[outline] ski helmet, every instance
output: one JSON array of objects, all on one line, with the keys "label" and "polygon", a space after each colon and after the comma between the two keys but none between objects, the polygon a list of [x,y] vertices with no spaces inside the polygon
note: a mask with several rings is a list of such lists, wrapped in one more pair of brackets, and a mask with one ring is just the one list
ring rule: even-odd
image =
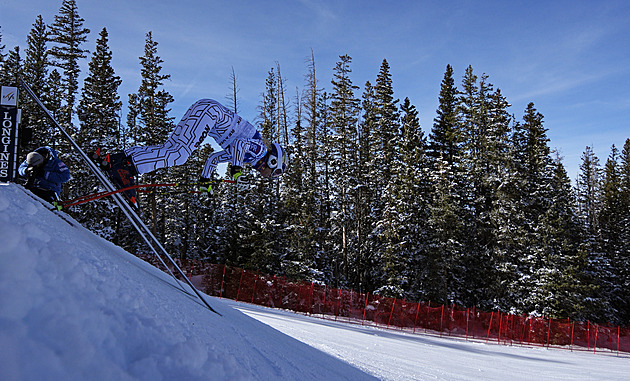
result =
[{"label": "ski helmet", "polygon": [[269,152],[266,165],[271,171],[270,178],[276,178],[282,175],[285,171],[288,164],[288,157],[284,149],[277,143],[273,143]]},{"label": "ski helmet", "polygon": [[29,167],[36,167],[41,166],[44,162],[44,158],[40,153],[36,152],[31,152],[27,155],[26,160],[26,162]]}]

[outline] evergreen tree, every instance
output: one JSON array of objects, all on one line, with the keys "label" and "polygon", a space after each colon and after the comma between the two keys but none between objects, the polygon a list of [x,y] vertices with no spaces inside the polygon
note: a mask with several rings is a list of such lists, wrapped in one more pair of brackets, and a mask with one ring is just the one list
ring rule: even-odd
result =
[{"label": "evergreen tree", "polygon": [[321,222],[318,218],[318,198],[319,180],[317,174],[317,165],[320,160],[318,139],[320,122],[319,118],[318,101],[321,96],[321,90],[317,85],[313,52],[308,62],[305,89],[301,99],[297,100],[296,108],[297,114],[295,126],[292,131],[292,135],[295,139],[291,156],[291,167],[289,172],[285,174],[287,178],[285,191],[282,198],[284,206],[287,210],[288,218],[287,244],[289,249],[283,261],[284,273],[295,278],[313,281],[320,280],[316,266],[317,257],[320,253],[319,239]]},{"label": "evergreen tree", "polygon": [[622,177],[619,160],[619,151],[613,144],[610,155],[604,167],[601,190],[601,207],[598,220],[599,224],[599,235],[602,259],[598,280],[602,287],[602,291],[610,305],[610,320],[621,324],[620,316],[624,314],[628,306],[626,302],[627,297],[623,293],[623,284],[626,279],[618,278],[623,275],[623,271],[619,271],[618,265],[623,262],[627,255],[623,252],[624,244],[622,237],[623,231],[624,205],[622,197]]},{"label": "evergreen tree", "polygon": [[597,246],[599,226],[599,215],[601,195],[601,169],[598,158],[595,155],[591,147],[587,146],[582,156],[582,162],[580,166],[580,172],[577,183],[578,213],[587,235],[586,241],[593,250],[598,250]]},{"label": "evergreen tree", "polygon": [[96,43],[96,48],[89,65],[89,73],[85,79],[82,94],[77,110],[80,125],[80,129],[77,140],[80,145],[93,148],[102,147],[105,152],[110,152],[120,147],[120,137],[119,132],[120,120],[119,115],[122,105],[117,91],[122,82],[120,77],[116,75],[111,65],[112,53],[108,46],[108,31],[103,28]]},{"label": "evergreen tree", "polygon": [[[400,256],[405,255],[394,249],[397,234],[390,229],[396,214],[391,212],[397,207],[393,204],[399,189],[401,179],[395,177],[402,174],[399,144],[401,137],[400,116],[397,105],[398,101],[394,99],[392,81],[388,62],[383,60],[374,88],[374,110],[375,116],[373,152],[374,163],[370,177],[379,179],[379,184],[375,184],[375,189],[381,188],[385,189],[380,198],[376,199],[370,205],[376,224],[376,233],[370,237],[380,240],[371,244],[376,250],[377,256],[381,262],[383,277],[380,283],[386,287],[382,291],[393,296],[401,296],[402,290],[397,286],[393,286],[401,276],[400,272],[404,261]],[[389,206],[389,212],[385,212]]]},{"label": "evergreen tree", "polygon": [[378,189],[382,186],[381,179],[375,166],[375,157],[377,138],[375,133],[377,120],[375,100],[375,89],[368,80],[365,85],[361,103],[363,115],[358,130],[358,152],[357,185],[355,194],[357,241],[356,250],[355,275],[351,280],[351,284],[360,292],[375,290],[380,284],[380,280],[376,276],[374,269],[378,267],[380,262],[377,249],[378,240],[373,236],[378,218],[373,208],[376,203],[380,193]]},{"label": "evergreen tree", "polygon": [[[164,81],[170,79],[170,75],[161,73],[163,60],[158,55],[157,47],[158,43],[153,40],[152,33],[150,30],[146,35],[144,53],[140,58],[142,81],[133,101],[134,105],[134,111],[139,119],[132,134],[134,144],[145,145],[151,145],[162,144],[172,131],[174,118],[167,115],[170,111],[169,104],[173,102],[172,96],[162,88]],[[130,93],[130,104],[132,96]]]},{"label": "evergreen tree", "polygon": [[553,162],[553,174],[551,182],[550,206],[541,218],[541,235],[545,253],[535,277],[540,285],[540,296],[538,300],[538,312],[550,318],[570,318],[577,319],[584,318],[584,311],[589,308],[589,302],[592,289],[589,285],[586,257],[580,247],[581,232],[575,209],[575,196],[565,169],[558,155]]},{"label": "evergreen tree", "polygon": [[4,52],[5,47],[6,49],[6,45],[2,44],[2,37],[1,26],[0,28],[0,83],[8,83],[8,73],[5,60],[6,60],[6,55]]},{"label": "evergreen tree", "polygon": [[[283,259],[285,253],[282,249],[283,236],[282,231],[282,218],[280,208],[280,184],[276,181],[272,181],[254,176],[253,187],[245,194],[240,194],[233,189],[229,203],[238,219],[232,219],[228,227],[235,240],[230,253],[231,261],[252,269],[259,269],[264,272],[273,274],[281,272]],[[263,95],[263,103],[260,107],[259,117],[261,121],[259,129],[263,138],[269,141],[278,141],[281,129],[282,114],[279,110],[279,100],[283,98],[278,93],[278,76],[272,67],[266,80],[266,91]]]},{"label": "evergreen tree", "polygon": [[387,61],[383,60],[374,88],[375,92],[374,103],[376,121],[374,134],[376,134],[377,144],[375,155],[375,167],[380,173],[383,184],[388,184],[391,177],[391,170],[392,166],[398,159],[398,142],[401,136],[400,129],[399,114],[397,105],[398,101],[394,99],[394,93],[389,65]]},{"label": "evergreen tree", "polygon": [[[7,74],[7,78],[5,82],[7,86],[11,86],[18,87],[19,85],[18,76],[23,75],[23,64],[22,59],[20,55],[20,51],[19,46],[15,46],[13,50],[10,50],[7,56],[5,63],[5,69]],[[21,96],[21,100],[23,99]]]},{"label": "evergreen tree", "polygon": [[[157,49],[158,43],[153,40],[152,32],[148,31],[145,41],[144,55],[139,58],[141,66],[141,74],[142,80],[137,93],[129,95],[129,105],[128,126],[132,144],[139,145],[162,145],[174,127],[173,118],[169,116],[170,109],[169,104],[173,102],[173,98],[167,91],[162,88],[165,80],[169,79],[171,75],[161,74],[163,61],[158,55]],[[151,193],[143,201],[148,212],[145,216],[150,219],[153,232],[159,238],[164,238],[166,217],[162,208],[158,208],[164,201],[162,195]],[[151,183],[158,181],[168,181],[168,168],[151,172],[142,176],[144,182]]]},{"label": "evergreen tree", "polygon": [[[114,152],[120,145],[120,127],[119,113],[122,106],[118,93],[118,88],[122,82],[111,67],[112,54],[108,46],[108,34],[106,28],[103,28],[96,43],[96,48],[89,63],[89,71],[85,79],[77,110],[80,129],[77,135],[77,143],[87,152],[93,152],[99,147],[105,152]],[[111,240],[118,242],[123,238],[114,234],[121,229],[118,224],[122,223],[120,213],[111,213],[116,209],[112,201],[108,199],[97,203],[88,203],[82,207],[82,217],[78,217],[82,224]],[[75,197],[90,193],[94,183],[91,173],[84,166],[77,163],[74,167],[71,194]]]},{"label": "evergreen tree", "polygon": [[481,150],[478,154],[476,176],[479,186],[474,191],[476,245],[481,248],[480,253],[478,280],[478,287],[482,289],[479,304],[491,308],[496,308],[499,300],[499,295],[503,294],[502,280],[497,269],[502,263],[506,253],[505,249],[502,245],[505,232],[502,228],[506,213],[515,209],[514,202],[506,192],[505,185],[510,184],[512,180],[513,171],[510,139],[512,119],[507,111],[509,104],[499,89],[492,92],[492,84],[487,84],[483,78],[480,87],[481,102],[484,115],[482,119],[484,124]]},{"label": "evergreen tree", "polygon": [[622,323],[626,325],[630,324],[630,139],[626,139],[620,157],[620,164],[619,168],[620,178],[620,208],[619,212],[620,216],[619,235],[620,245],[619,252],[620,256],[613,266],[620,289],[619,295],[621,298],[619,310],[620,314],[619,319]]},{"label": "evergreen tree", "polygon": [[[27,38],[27,48],[25,52],[24,69],[23,74],[25,80],[36,94],[41,95],[45,93],[48,68],[48,50],[46,45],[48,40],[48,32],[45,24],[40,14],[36,20]],[[33,102],[24,102],[22,105],[22,112],[23,118],[21,128],[32,136],[30,142],[23,148],[28,152],[45,145],[53,146],[53,139],[55,132],[44,112]]]},{"label": "evergreen tree", "polygon": [[430,167],[431,201],[429,205],[427,224],[428,235],[426,248],[417,259],[423,265],[417,272],[416,287],[418,296],[427,300],[444,303],[452,301],[463,302],[455,297],[457,273],[457,268],[465,249],[465,242],[461,240],[464,235],[464,199],[466,193],[463,168],[464,148],[464,134],[460,120],[458,91],[454,84],[452,67],[448,65],[442,82],[437,113],[428,142],[428,155],[430,159]]},{"label": "evergreen tree", "polygon": [[457,95],[458,91],[455,85],[452,66],[448,64],[442,81],[438,107],[429,139],[428,152],[429,156],[432,157],[434,162],[438,160],[444,161],[448,167],[455,168],[462,156],[461,147],[463,141],[463,137],[459,125],[459,115],[457,111],[458,100]]},{"label": "evergreen tree", "polygon": [[[57,70],[53,69],[47,77],[41,97],[41,100],[56,120],[60,120],[60,116],[62,112],[62,101],[63,97],[62,80],[61,76]],[[53,148],[59,148],[60,143],[65,141],[65,139],[57,128],[51,125],[50,130],[53,134],[51,139]]]},{"label": "evergreen tree", "polygon": [[355,97],[354,92],[357,86],[353,85],[349,76],[351,72],[350,65],[352,60],[350,56],[342,55],[335,66],[332,83],[333,87],[331,98],[329,123],[331,130],[330,142],[331,150],[329,159],[332,187],[336,203],[333,207],[331,226],[331,237],[337,257],[333,258],[333,276],[336,287],[348,279],[351,266],[350,259],[352,252],[351,241],[355,221],[351,191],[357,185],[356,169],[358,165],[356,158],[356,141],[359,100]]},{"label": "evergreen tree", "polygon": [[519,310],[525,313],[542,312],[545,295],[540,277],[540,273],[546,268],[545,258],[546,254],[546,249],[544,245],[543,226],[542,219],[551,206],[552,172],[552,164],[546,131],[543,125],[543,115],[536,110],[533,103],[528,103],[523,119],[524,123],[516,131],[516,151],[520,153],[516,157],[519,167],[519,175],[522,179],[523,192],[522,196],[525,230],[524,257],[519,260],[519,273],[520,279],[517,280]]},{"label": "evergreen tree", "polygon": [[291,155],[291,170],[284,175],[287,184],[282,199],[282,209],[287,213],[288,237],[287,248],[283,263],[285,267],[284,273],[295,279],[307,279],[312,280],[313,260],[316,254],[316,246],[314,245],[316,229],[314,223],[315,208],[314,199],[314,189],[308,186],[309,182],[307,176],[309,167],[306,155],[306,136],[304,128],[302,127],[301,106],[298,98],[296,122],[292,130],[292,134],[295,138]]},{"label": "evergreen tree", "polygon": [[332,236],[333,195],[334,191],[332,182],[333,172],[330,158],[334,149],[331,143],[332,139],[332,128],[330,122],[330,96],[327,92],[323,92],[318,102],[317,108],[320,119],[319,128],[318,127],[320,145],[318,148],[318,163],[320,167],[317,175],[319,180],[319,184],[317,192],[318,204],[317,218],[319,222],[319,231],[318,233],[320,245],[318,255],[316,259],[317,263],[317,267],[322,275],[321,280],[325,281],[329,284],[332,284],[335,272],[335,258],[337,254],[334,250],[335,245]]},{"label": "evergreen tree", "polygon": [[238,93],[240,90],[237,85],[237,76],[235,72],[233,65],[230,76],[231,90],[232,91],[228,94],[227,98],[229,102],[228,108],[236,114],[240,111],[238,107],[239,102],[238,97]]},{"label": "evergreen tree", "polygon": [[50,39],[54,44],[50,51],[50,56],[55,59],[55,65],[63,70],[62,85],[65,92],[63,110],[60,116],[59,122],[72,128],[73,110],[76,96],[79,86],[78,79],[80,72],[79,59],[86,58],[87,51],[80,46],[85,43],[90,30],[83,27],[84,19],[79,16],[77,5],[75,0],[64,0],[55,19],[54,23],[50,25]]},{"label": "evergreen tree", "polygon": [[463,200],[465,213],[462,217],[465,222],[467,237],[462,237],[462,241],[466,241],[466,253],[460,264],[465,271],[457,278],[464,283],[458,285],[457,292],[468,305],[487,307],[491,298],[488,292],[491,288],[492,270],[492,257],[495,241],[493,234],[491,216],[497,185],[497,180],[501,173],[500,167],[498,173],[494,173],[498,163],[493,162],[493,154],[499,155],[501,151],[492,151],[500,147],[494,147],[500,129],[505,130],[503,123],[496,123],[505,119],[501,114],[492,116],[492,103],[493,86],[488,82],[485,74],[479,79],[473,72],[473,68],[469,65],[464,76],[459,101],[459,106],[461,129],[465,137],[464,142],[465,155],[462,162],[466,172],[465,190]]},{"label": "evergreen tree", "polygon": [[405,297],[412,295],[417,296],[412,284],[418,274],[412,269],[418,269],[422,264],[420,253],[424,252],[427,235],[427,229],[426,222],[429,217],[430,188],[429,181],[428,162],[426,154],[426,141],[421,130],[417,111],[407,97],[401,106],[402,116],[402,138],[400,142],[400,156],[396,163],[392,166],[393,170],[392,186],[388,187],[384,212],[382,220],[387,222],[384,229],[385,272],[386,276],[382,292],[390,296]]}]

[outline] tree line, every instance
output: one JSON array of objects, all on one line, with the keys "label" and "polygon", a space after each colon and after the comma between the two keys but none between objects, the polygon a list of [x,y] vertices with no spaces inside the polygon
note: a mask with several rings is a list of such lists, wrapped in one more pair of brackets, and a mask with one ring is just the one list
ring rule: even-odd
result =
[{"label": "tree line", "polygon": [[[469,65],[457,85],[452,66],[447,65],[441,84],[435,118],[425,134],[416,107],[406,98],[401,101],[395,96],[389,63],[384,59],[373,83],[368,80],[361,88],[352,81],[352,57],[340,55],[328,88],[321,87],[312,50],[307,62],[304,86],[293,95],[288,95],[279,63],[269,69],[258,109],[257,126],[265,138],[285,144],[290,152],[290,171],[278,182],[257,178],[250,192],[238,195],[230,186],[218,186],[214,196],[204,197],[171,189],[140,196],[144,218],[170,252],[184,262],[192,260],[225,263],[310,281],[401,298],[478,307],[482,309],[624,324],[630,320],[630,138],[618,149],[614,144],[603,166],[590,147],[585,147],[577,181],[572,185],[558,153],[550,148],[543,116],[530,102],[519,119],[509,111],[510,103],[486,74],[477,75]],[[0,37],[0,83],[15,84],[18,73],[40,94],[44,103],[87,151],[101,146],[108,153],[132,145],[162,144],[175,125],[169,106],[174,100],[163,85],[170,75],[162,73],[162,62],[151,32],[146,33],[145,48],[139,60],[142,81],[136,93],[128,94],[126,118],[118,91],[121,81],[112,67],[107,28],[102,28],[92,53],[84,48],[90,31],[84,27],[75,0],[65,0],[50,26],[38,15],[28,36],[23,58],[18,46],[6,53]],[[24,153],[43,144],[58,149],[75,177],[64,189],[64,198],[72,198],[95,191],[96,182],[37,107],[22,98],[22,130],[31,137],[23,142]],[[68,211],[91,230],[137,254],[146,250],[111,202],[103,199]],[[195,182],[211,147],[206,144],[183,165],[142,175],[140,182]],[[237,75],[232,71],[229,107],[238,112]],[[89,69],[79,90],[79,64],[82,59],[89,59]]]}]

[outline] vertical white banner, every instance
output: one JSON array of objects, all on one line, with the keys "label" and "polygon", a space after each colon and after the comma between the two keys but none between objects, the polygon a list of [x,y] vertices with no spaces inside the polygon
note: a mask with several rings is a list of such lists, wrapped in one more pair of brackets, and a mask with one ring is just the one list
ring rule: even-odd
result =
[{"label": "vertical white banner", "polygon": [[0,123],[0,181],[5,182],[13,180],[17,175],[18,161],[17,163],[18,146],[19,148],[18,139],[19,134],[18,125],[18,120],[19,110],[17,109],[18,99],[18,89],[14,87],[8,87],[2,86],[0,93]]}]

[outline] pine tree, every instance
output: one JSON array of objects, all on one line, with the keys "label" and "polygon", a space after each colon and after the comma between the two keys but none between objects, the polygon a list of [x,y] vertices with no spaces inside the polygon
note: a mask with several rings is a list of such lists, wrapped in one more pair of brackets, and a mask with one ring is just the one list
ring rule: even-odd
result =
[{"label": "pine tree", "polygon": [[356,185],[356,169],[358,165],[356,159],[356,140],[359,100],[355,97],[354,92],[357,86],[353,85],[349,76],[351,72],[350,65],[352,60],[350,56],[342,55],[335,67],[332,83],[333,87],[331,98],[329,123],[331,130],[330,142],[331,146],[330,167],[332,186],[336,203],[333,207],[331,226],[331,238],[335,245],[333,249],[339,254],[333,260],[333,274],[335,285],[339,286],[340,282],[345,283],[349,276],[350,266],[350,256],[352,252],[351,241],[355,221],[351,191]]},{"label": "pine tree", "polygon": [[398,159],[398,142],[401,136],[400,129],[399,114],[397,105],[398,101],[394,99],[394,93],[390,71],[389,63],[384,59],[375,83],[375,91],[374,104],[376,116],[375,133],[377,137],[377,142],[378,146],[375,155],[375,166],[380,172],[383,184],[387,184],[392,175],[389,170]]},{"label": "pine tree", "polygon": [[[464,147],[463,166],[466,171],[465,191],[463,199],[466,213],[462,216],[467,226],[467,237],[462,237],[462,241],[466,241],[466,253],[461,262],[465,270],[458,278],[464,283],[459,285],[458,292],[467,305],[476,305],[482,308],[489,306],[489,301],[493,298],[488,294],[492,285],[492,257],[495,241],[492,221],[490,220],[497,186],[497,180],[502,172],[491,155],[499,155],[501,151],[495,151],[499,132],[506,129],[503,124],[498,122],[506,119],[503,115],[505,111],[499,111],[498,115],[493,115],[493,85],[487,81],[488,76],[484,74],[479,78],[473,73],[473,69],[469,65],[464,76],[459,101],[459,106],[461,129],[464,134]],[[499,107],[506,107],[502,104],[495,104]]]},{"label": "pine tree", "polygon": [[455,168],[462,155],[461,148],[463,137],[459,125],[457,106],[458,103],[457,96],[458,91],[454,82],[452,66],[448,64],[442,81],[437,112],[429,139],[428,154],[432,157],[434,162],[438,160],[445,161],[447,166]]},{"label": "pine tree", "polygon": [[[36,94],[41,95],[45,93],[48,68],[48,50],[46,45],[48,40],[48,32],[45,24],[40,14],[36,20],[27,38],[28,47],[25,52],[24,71],[24,79]],[[54,145],[52,140],[55,135],[54,127],[50,125],[50,123],[44,112],[33,102],[25,102],[22,106],[22,114],[24,117],[22,121],[22,128],[28,130],[32,137],[30,142],[23,148],[27,151],[32,151],[38,147],[46,145],[50,146]]]},{"label": "pine tree", "polygon": [[13,50],[10,50],[7,56],[5,63],[5,69],[7,74],[6,85],[4,86],[11,86],[18,87],[19,85],[18,76],[23,75],[23,64],[22,59],[20,55],[20,51],[19,46],[15,46]]},{"label": "pine tree", "polygon": [[144,145],[153,145],[162,144],[169,135],[173,128],[173,122],[174,118],[168,116],[169,110],[169,104],[173,102],[172,96],[162,88],[164,81],[170,79],[170,75],[161,73],[163,60],[158,55],[157,47],[158,43],[153,40],[152,33],[150,30],[146,35],[144,52],[143,56],[139,57],[141,66],[141,74],[142,80],[134,101],[135,107],[139,110],[138,114],[138,124],[133,132],[133,140],[135,144]]},{"label": "pine tree", "polygon": [[392,225],[397,225],[395,220],[396,194],[400,191],[401,181],[399,177],[403,172],[401,165],[399,143],[401,139],[400,115],[397,107],[398,100],[394,100],[394,93],[388,61],[383,60],[374,88],[374,108],[375,116],[373,152],[374,163],[370,176],[379,179],[380,184],[375,184],[376,189],[383,188],[382,197],[374,200],[370,206],[376,223],[376,234],[372,237],[377,238],[382,242],[372,243],[378,257],[381,262],[383,278],[380,282],[384,287],[381,291],[392,296],[401,296],[402,290],[399,285],[404,254],[395,249],[397,237],[396,229],[391,229]]},{"label": "pine tree", "polygon": [[355,266],[356,272],[350,283],[358,290],[362,292],[375,290],[380,284],[380,279],[375,275],[379,272],[373,270],[378,268],[380,261],[377,250],[378,241],[372,234],[376,227],[378,217],[374,212],[373,206],[375,205],[380,193],[378,189],[383,185],[375,167],[375,157],[377,138],[375,132],[377,119],[375,101],[375,89],[368,80],[364,87],[361,106],[363,115],[358,130],[358,152],[357,185],[355,195],[357,233],[356,258]]},{"label": "pine tree", "polygon": [[576,186],[577,200],[578,205],[577,212],[583,234],[582,239],[582,249],[585,253],[587,262],[587,272],[591,274],[589,279],[593,289],[590,298],[589,319],[596,321],[609,321],[612,315],[609,295],[605,292],[611,285],[607,282],[611,278],[609,263],[602,249],[600,235],[600,219],[602,196],[602,169],[598,158],[594,153],[591,147],[587,146],[583,154]]},{"label": "pine tree", "polygon": [[[170,109],[169,104],[173,102],[173,98],[167,91],[162,88],[165,80],[169,79],[171,75],[161,74],[163,61],[157,54],[158,43],[153,40],[152,33],[150,30],[146,35],[144,53],[139,59],[141,66],[141,74],[142,80],[137,93],[129,95],[129,114],[127,119],[130,137],[134,145],[162,145],[174,128],[173,117],[169,116]],[[146,217],[150,219],[153,232],[160,238],[164,238],[166,217],[159,205],[163,203],[163,196],[152,193],[143,201],[148,212]],[[150,183],[157,181],[168,181],[168,168],[155,171],[142,176],[143,181]]]},{"label": "pine tree", "polygon": [[80,123],[80,129],[77,140],[80,145],[93,148],[100,147],[106,152],[111,152],[120,146],[120,120],[119,116],[122,105],[117,91],[122,82],[120,77],[116,75],[111,65],[112,59],[112,53],[108,46],[108,31],[103,28],[96,43],[96,49],[89,64],[89,72],[84,81],[81,99],[77,108],[77,112]]},{"label": "pine tree", "polygon": [[[41,100],[56,120],[59,120],[62,112],[62,101],[63,97],[62,80],[61,76],[57,70],[53,69],[47,77],[41,97]],[[58,148],[63,140],[65,143],[65,138],[63,137],[58,129],[51,126],[52,135],[51,139],[53,148]]]},{"label": "pine tree", "polygon": [[541,260],[542,265],[537,270],[536,277],[540,285],[538,304],[538,312],[550,318],[567,318],[580,319],[585,318],[584,312],[590,307],[589,302],[592,289],[589,285],[586,257],[580,247],[581,232],[579,222],[576,215],[575,196],[570,181],[558,154],[553,162],[553,174],[551,182],[550,206],[541,218],[541,234],[545,255]]},{"label": "pine tree", "polygon": [[429,217],[430,188],[428,170],[428,162],[426,154],[426,141],[421,130],[417,111],[407,97],[401,106],[402,116],[402,138],[400,142],[400,154],[396,163],[392,166],[393,170],[392,186],[388,188],[382,221],[388,221],[384,227],[384,250],[386,255],[385,268],[385,284],[381,291],[386,295],[398,297],[418,296],[416,292],[412,287],[417,275],[415,270],[422,266],[422,258],[420,253],[424,252],[427,235],[427,229],[426,222]]},{"label": "pine tree", "polygon": [[6,55],[4,52],[5,47],[6,49],[6,45],[2,44],[2,37],[1,26],[0,28],[0,83],[8,83],[8,73],[5,60],[6,60]]},{"label": "pine tree", "polygon": [[288,238],[286,254],[283,261],[285,268],[284,273],[295,279],[313,280],[312,276],[314,260],[316,253],[315,239],[316,225],[314,225],[315,206],[314,201],[314,189],[308,186],[309,182],[307,176],[309,167],[306,155],[306,137],[305,130],[302,126],[301,106],[298,98],[296,122],[292,130],[292,134],[295,138],[291,155],[291,170],[284,175],[287,185],[282,196],[282,209],[287,214]]},{"label": "pine tree", "polygon": [[314,55],[311,51],[311,56],[308,62],[308,71],[305,77],[306,82],[302,97],[296,101],[296,122],[291,132],[294,138],[293,149],[291,155],[290,171],[283,176],[287,178],[285,191],[282,196],[283,208],[287,210],[288,240],[288,250],[283,260],[284,273],[297,279],[302,279],[311,281],[320,280],[316,266],[317,257],[320,253],[319,239],[321,222],[318,217],[318,203],[322,201],[318,199],[319,179],[317,175],[317,167],[320,160],[318,139],[320,120],[318,106],[318,102],[321,96],[321,91],[318,87],[315,72]]},{"label": "pine tree", "polygon": [[577,184],[578,210],[578,214],[587,233],[587,241],[593,250],[597,250],[597,236],[599,228],[599,215],[601,195],[601,169],[598,158],[595,155],[591,147],[587,146],[582,156],[582,162],[580,166],[580,172]]},{"label": "pine tree", "polygon": [[[284,253],[281,249],[283,240],[282,229],[282,217],[280,209],[280,184],[276,181],[271,181],[254,176],[253,186],[247,194],[240,194],[233,189],[231,202],[234,214],[240,219],[231,221],[229,228],[236,240],[229,254],[233,261],[248,268],[255,268],[268,273],[281,273]],[[263,96],[259,117],[261,121],[259,129],[263,138],[269,141],[279,141],[282,120],[279,101],[284,97],[279,95],[278,77],[275,70],[271,67],[266,80],[266,90]]]},{"label": "pine tree", "polygon": [[73,130],[72,123],[76,94],[79,87],[78,79],[80,72],[79,59],[85,58],[89,50],[82,49],[81,45],[85,43],[90,30],[83,27],[84,19],[79,16],[77,5],[75,0],[64,0],[55,19],[54,23],[50,25],[50,39],[54,44],[50,51],[50,56],[55,59],[55,65],[63,70],[62,84],[65,93],[64,98],[65,103],[59,121],[62,125],[68,126]]},{"label": "pine tree", "polygon": [[456,283],[459,272],[458,265],[465,250],[465,243],[461,238],[465,236],[464,205],[465,189],[463,165],[464,151],[464,134],[460,120],[458,91],[454,84],[452,67],[448,65],[442,82],[437,113],[428,142],[428,155],[430,159],[430,180],[431,188],[427,224],[428,235],[426,248],[416,260],[423,265],[417,272],[415,289],[419,297],[430,301],[443,303],[456,301],[460,303],[464,302],[455,297],[455,290],[459,288]]},{"label": "pine tree", "polygon": [[610,304],[610,320],[619,323],[628,306],[625,302],[626,297],[623,293],[623,282],[626,280],[618,277],[623,275],[618,266],[626,256],[623,252],[625,244],[622,240],[624,209],[622,197],[622,177],[619,165],[619,150],[613,145],[604,169],[601,190],[601,207],[598,220],[599,224],[599,235],[602,259],[598,280],[607,299]]},{"label": "pine tree", "polygon": [[509,104],[499,89],[492,91],[492,85],[486,82],[483,76],[480,86],[480,102],[483,115],[481,119],[483,124],[480,150],[477,155],[476,173],[473,177],[477,179],[478,183],[473,192],[473,204],[475,208],[475,240],[479,250],[480,259],[478,263],[479,269],[476,277],[479,291],[479,305],[491,308],[496,308],[504,289],[501,277],[497,268],[502,265],[503,259],[506,252],[503,246],[505,229],[502,229],[506,212],[515,210],[513,202],[505,192],[508,188],[503,188],[511,182],[513,173],[510,138],[512,119],[507,111]]},{"label": "pine tree", "polygon": [[239,111],[238,105],[239,103],[238,94],[240,90],[237,85],[237,76],[235,72],[233,65],[230,76],[231,91],[226,98],[230,101],[229,102],[228,108],[237,115]]},{"label": "pine tree", "polygon": [[337,252],[335,252],[335,244],[332,232],[333,227],[332,220],[334,202],[333,197],[334,192],[332,180],[333,174],[333,169],[331,163],[331,159],[334,148],[331,143],[332,139],[332,129],[330,121],[330,103],[331,96],[324,91],[318,101],[317,108],[320,121],[318,130],[319,134],[318,140],[320,143],[317,156],[319,158],[318,163],[321,167],[318,172],[319,184],[317,192],[318,204],[317,218],[319,222],[319,229],[318,234],[320,246],[318,255],[316,259],[317,267],[321,273],[321,280],[329,284],[333,284],[334,278]]},{"label": "pine tree", "polygon": [[515,151],[519,153],[515,157],[518,162],[518,169],[522,182],[523,191],[522,196],[524,215],[523,226],[526,226],[523,245],[524,255],[519,261],[518,273],[520,277],[517,281],[518,309],[525,313],[537,312],[542,313],[544,299],[546,297],[540,275],[547,267],[545,262],[546,250],[543,233],[544,226],[542,219],[551,207],[552,171],[552,164],[546,131],[543,125],[543,115],[536,110],[533,103],[528,103],[523,119],[524,123],[515,130]]},{"label": "pine tree", "polygon": [[[77,113],[80,127],[76,141],[87,152],[92,152],[100,147],[104,152],[113,152],[121,145],[120,134],[120,122],[119,115],[122,105],[118,93],[118,88],[122,82],[119,76],[115,75],[114,70],[111,65],[112,54],[108,46],[108,34],[106,28],[103,28],[96,43],[96,48],[89,63],[89,71],[85,79],[77,109]],[[122,223],[120,213],[111,213],[115,208],[111,200],[104,200],[97,203],[88,203],[82,207],[82,216],[78,217],[82,224],[108,239],[118,242],[124,238],[114,234],[121,229],[118,224]],[[93,189],[94,181],[90,173],[84,166],[77,163],[74,167],[71,194],[76,197],[90,193]]]},{"label": "pine tree", "polygon": [[630,139],[626,139],[620,157],[620,164],[619,168],[620,178],[620,223],[619,227],[620,231],[620,246],[619,250],[620,256],[617,262],[613,264],[616,273],[620,288],[621,304],[619,308],[620,314],[619,319],[622,324],[626,325],[630,324]]}]

